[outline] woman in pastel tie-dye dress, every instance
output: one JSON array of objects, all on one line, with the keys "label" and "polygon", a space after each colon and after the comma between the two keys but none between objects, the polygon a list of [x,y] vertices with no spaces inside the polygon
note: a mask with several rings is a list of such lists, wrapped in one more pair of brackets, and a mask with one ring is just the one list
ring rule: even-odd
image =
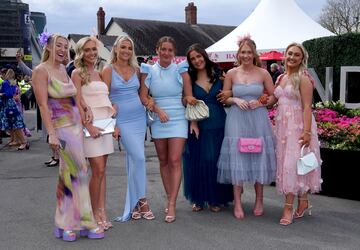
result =
[{"label": "woman in pastel tie-dye dress", "polygon": [[65,37],[58,35],[52,35],[47,38],[42,58],[42,63],[33,71],[33,85],[36,97],[41,113],[42,118],[49,135],[49,143],[51,147],[59,152],[60,160],[59,175],[56,194],[57,200],[55,219],[55,228],[54,233],[57,238],[62,238],[66,241],[72,241],[76,240],[76,234],[73,230],[80,230],[80,235],[90,238],[103,238],[104,234],[102,230],[98,228],[94,219],[90,201],[88,182],[88,170],[83,151],[83,134],[80,115],[74,98],[77,93],[74,85],[66,73],[65,67],[62,63],[68,52],[68,41]]}]

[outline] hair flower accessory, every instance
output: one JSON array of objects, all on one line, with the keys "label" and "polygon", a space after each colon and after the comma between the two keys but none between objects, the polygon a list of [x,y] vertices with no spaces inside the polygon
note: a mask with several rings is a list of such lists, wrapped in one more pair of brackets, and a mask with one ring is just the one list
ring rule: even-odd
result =
[{"label": "hair flower accessory", "polygon": [[239,47],[241,43],[246,40],[251,40],[251,37],[249,33],[246,34],[242,36],[238,36],[238,40],[237,43]]},{"label": "hair flower accessory", "polygon": [[48,32],[45,31],[43,32],[39,35],[39,42],[42,47],[44,47],[47,43],[52,34]]}]

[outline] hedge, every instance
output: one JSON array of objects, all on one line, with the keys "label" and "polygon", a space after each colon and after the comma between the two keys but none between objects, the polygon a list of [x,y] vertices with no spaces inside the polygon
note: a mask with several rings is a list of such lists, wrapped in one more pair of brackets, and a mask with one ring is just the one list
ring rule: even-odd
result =
[{"label": "hedge", "polygon": [[[314,68],[324,86],[325,82],[325,77],[326,67],[333,67],[333,78],[334,82],[333,87],[333,100],[339,100],[340,84],[340,66],[360,66],[360,33],[348,33],[341,35],[314,39],[303,42],[304,47],[309,51],[309,60],[308,65],[310,68]],[[360,103],[360,73],[352,73],[348,75],[349,82],[348,85],[348,102]]]}]

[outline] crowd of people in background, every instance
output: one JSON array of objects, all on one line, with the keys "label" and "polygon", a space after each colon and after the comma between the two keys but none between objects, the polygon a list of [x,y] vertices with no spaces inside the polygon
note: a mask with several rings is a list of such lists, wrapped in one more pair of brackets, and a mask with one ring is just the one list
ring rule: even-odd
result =
[{"label": "crowd of people in background", "polygon": [[[172,63],[176,53],[176,41],[168,36],[160,38],[155,49],[159,59],[154,63],[151,57],[139,60],[136,56],[132,39],[127,36],[119,36],[113,46],[110,60],[106,66],[98,55],[98,40],[94,37],[86,37],[79,40],[73,55],[69,54],[69,41],[61,35],[46,36],[41,64],[32,72],[18,57],[18,67],[28,74],[22,79],[11,69],[2,69],[2,80],[0,106],[0,129],[10,133],[9,146],[18,146],[18,150],[29,149],[22,110],[34,107],[35,99],[48,135],[48,143],[53,153],[51,158],[46,164],[52,166],[59,165],[59,175],[56,194],[57,198],[54,235],[66,241],[75,241],[79,230],[81,235],[92,239],[104,237],[104,232],[113,227],[106,212],[106,167],[108,155],[114,152],[114,139],[124,146],[126,153],[124,165],[127,171],[127,189],[124,210],[114,221],[121,221],[145,219],[155,220],[146,192],[147,183],[144,141],[147,129],[146,112],[152,112],[152,122],[148,124],[156,149],[165,196],[164,220],[167,224],[176,221],[176,203],[182,180],[184,180],[184,196],[191,204],[192,211],[199,212],[207,208],[217,213],[223,208],[234,202],[233,216],[242,221],[246,216],[241,200],[245,182],[254,185],[255,194],[253,216],[262,216],[264,212],[263,186],[276,182],[277,190],[285,196],[283,214],[279,222],[282,225],[289,225],[312,208],[307,195],[321,190],[320,168],[300,177],[296,171],[296,163],[303,145],[310,147],[320,162],[319,147],[316,130],[316,123],[311,113],[313,82],[307,71],[307,52],[301,44],[293,43],[285,50],[284,73],[276,62],[270,65],[271,73],[262,68],[254,41],[248,35],[239,39],[235,66],[226,73],[210,60],[205,50],[198,43],[189,47],[186,61],[179,64]],[[199,121],[188,121],[185,117],[185,107],[197,104],[201,99],[209,109],[209,118]],[[112,118],[116,120],[113,134],[103,134],[102,129],[94,125],[94,120]],[[269,121],[267,107],[278,105],[275,128]],[[298,196],[298,207],[294,209],[294,197]],[[84,127],[90,133],[87,137],[83,132]],[[91,170],[90,182],[88,174]]]}]

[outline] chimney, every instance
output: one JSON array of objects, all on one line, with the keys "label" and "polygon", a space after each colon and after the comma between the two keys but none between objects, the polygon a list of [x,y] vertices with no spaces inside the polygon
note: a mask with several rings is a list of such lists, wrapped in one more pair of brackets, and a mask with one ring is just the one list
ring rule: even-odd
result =
[{"label": "chimney", "polygon": [[197,23],[197,8],[194,4],[194,2],[190,2],[185,8],[185,18],[186,23],[192,25],[196,25]]},{"label": "chimney", "polygon": [[99,7],[99,9],[97,13],[97,23],[98,31],[98,35],[104,35],[105,33],[105,13],[102,7]]}]

